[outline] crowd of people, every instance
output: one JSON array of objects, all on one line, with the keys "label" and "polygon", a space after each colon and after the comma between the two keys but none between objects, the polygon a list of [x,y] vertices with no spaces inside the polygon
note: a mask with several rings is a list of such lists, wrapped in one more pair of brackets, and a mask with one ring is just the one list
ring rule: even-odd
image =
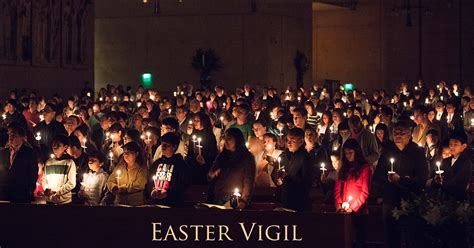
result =
[{"label": "crowd of people", "polygon": [[[251,88],[248,84],[233,90],[218,86],[211,89],[194,89],[190,83],[179,84],[171,96],[161,95],[157,90],[140,87],[134,91],[129,87],[109,85],[95,93],[87,84],[80,93],[65,99],[59,94],[47,99],[33,92],[11,91],[8,99],[4,102],[0,133],[0,199],[15,203],[27,203],[105,205],[131,205],[157,204],[181,208],[185,202],[184,194],[191,185],[208,186],[208,203],[230,206],[233,198],[238,195],[236,209],[251,208],[254,189],[271,188],[277,192],[283,208],[299,211],[311,211],[315,200],[312,196],[317,192],[323,196],[320,204],[333,204],[337,211],[352,213],[355,225],[364,226],[369,204],[382,204],[387,233],[387,242],[396,246],[401,242],[391,211],[399,206],[402,199],[432,191],[460,201],[468,200],[472,166],[472,153],[469,149],[474,133],[474,102],[469,86],[462,89],[455,83],[449,85],[443,80],[430,89],[420,80],[413,85],[403,83],[391,94],[383,90],[374,90],[371,94],[358,90],[346,90],[341,86],[334,89],[316,84],[308,88],[286,89],[279,91],[272,87]],[[361,247],[364,243],[364,229],[357,228],[357,242]]]}]

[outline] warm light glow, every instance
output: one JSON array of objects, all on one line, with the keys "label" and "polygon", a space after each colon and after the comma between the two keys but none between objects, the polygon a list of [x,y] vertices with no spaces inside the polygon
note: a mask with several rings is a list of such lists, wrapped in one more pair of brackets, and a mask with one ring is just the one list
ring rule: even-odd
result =
[{"label": "warm light glow", "polygon": [[120,176],[121,172],[122,171],[118,170],[116,172],[117,176]]},{"label": "warm light glow", "polygon": [[54,154],[50,154],[50,158],[54,158],[56,156]]},{"label": "warm light glow", "polygon": [[113,158],[113,152],[109,152],[109,157],[111,161]]},{"label": "warm light glow", "polygon": [[390,161],[393,165],[394,161],[394,158],[390,158]]}]

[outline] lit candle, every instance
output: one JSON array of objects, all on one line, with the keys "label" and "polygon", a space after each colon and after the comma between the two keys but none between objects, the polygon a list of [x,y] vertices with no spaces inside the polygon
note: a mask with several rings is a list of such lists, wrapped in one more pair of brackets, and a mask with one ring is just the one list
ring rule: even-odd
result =
[{"label": "lit candle", "polygon": [[196,148],[196,144],[197,140],[196,139],[196,135],[193,135],[192,137],[193,147]]},{"label": "lit candle", "polygon": [[436,172],[436,174],[441,175],[444,171],[440,169],[441,163],[442,162],[438,161],[437,160],[436,165],[438,169]]},{"label": "lit candle", "polygon": [[140,108],[142,104],[141,102],[137,102],[137,107]]},{"label": "lit candle", "polygon": [[181,90],[180,95],[184,95],[184,91],[182,91]]},{"label": "lit candle", "polygon": [[35,139],[38,141],[40,141],[42,138],[40,132],[37,132],[36,135]]},{"label": "lit candle", "polygon": [[429,104],[429,98],[426,98],[425,100],[425,104]]},{"label": "lit candle", "polygon": [[443,98],[445,97],[441,96],[440,99],[443,100]]},{"label": "lit candle", "polygon": [[416,118],[412,115],[411,114],[410,118],[412,121]]},{"label": "lit candle", "polygon": [[44,115],[42,113],[40,116],[39,114],[40,121],[43,121],[44,119]]},{"label": "lit candle", "polygon": [[171,114],[172,110],[173,109],[168,109],[168,113]]},{"label": "lit candle", "polygon": [[83,179],[81,183],[81,186],[86,187],[87,186],[86,181],[88,175],[86,174],[88,173],[84,173],[83,175]]},{"label": "lit candle", "polygon": [[301,100],[301,97],[297,97],[298,102],[302,101]]},{"label": "lit candle", "polygon": [[177,96],[177,92],[175,90],[173,93],[174,97],[176,97]]},{"label": "lit candle", "polygon": [[119,170],[116,171],[117,177],[116,176],[117,180],[117,185],[120,189],[120,177],[121,171]]},{"label": "lit candle", "polygon": [[226,103],[224,101],[223,106],[224,111],[226,108]]},{"label": "lit candle", "polygon": [[474,118],[471,118],[470,122],[470,126],[473,127],[474,125]]},{"label": "lit candle", "polygon": [[353,199],[351,195],[347,197],[349,198],[348,199],[347,201],[342,203],[341,207],[345,210],[349,209],[350,207],[350,201],[352,201],[352,199]]},{"label": "lit candle", "polygon": [[223,125],[224,117],[222,116],[221,115],[220,120],[221,129],[223,129],[223,127],[224,123]]},{"label": "lit candle", "polygon": [[311,92],[310,95],[313,96],[314,94],[314,92]]},{"label": "lit candle", "polygon": [[83,141],[82,149],[83,148],[85,153],[86,150],[85,149],[87,148],[86,144],[87,140],[87,138],[83,138],[82,142]]},{"label": "lit candle", "polygon": [[89,92],[87,92],[87,97],[90,97],[91,95],[91,93]]},{"label": "lit candle", "polygon": [[3,120],[5,120],[7,118],[6,113],[3,113],[2,116]]},{"label": "lit candle", "polygon": [[394,158],[390,158],[391,167],[391,171],[390,169],[389,174],[391,174],[396,173],[394,171],[394,167],[393,167],[395,159]]},{"label": "lit candle", "polygon": [[110,132],[106,132],[106,139],[107,141],[110,137]]},{"label": "lit candle", "polygon": [[99,101],[103,101],[103,98],[101,97],[100,96]]},{"label": "lit candle", "polygon": [[405,102],[403,102],[404,107],[408,106],[407,105],[407,103]]},{"label": "lit candle", "polygon": [[249,142],[246,142],[245,145],[248,150],[249,147]]},{"label": "lit candle", "polygon": [[117,101],[117,97],[115,95],[113,98],[114,101]]},{"label": "lit candle", "polygon": [[154,188],[157,189],[158,189],[158,180],[156,179],[158,179],[157,175],[154,175],[152,178],[154,182]]},{"label": "lit candle", "polygon": [[280,139],[282,135],[283,137],[282,128],[283,127],[278,127],[279,131],[279,134],[278,134],[280,137]]},{"label": "lit candle", "polygon": [[109,153],[110,167],[113,168],[113,153],[111,150]]},{"label": "lit candle", "polygon": [[56,156],[54,154],[50,154],[50,158],[52,159]]},{"label": "lit candle", "polygon": [[369,127],[371,133],[374,133],[373,128],[373,126],[371,124]]},{"label": "lit candle", "polygon": [[418,87],[416,86],[413,88],[416,90],[418,90]]},{"label": "lit candle", "polygon": [[239,198],[240,196],[241,198],[241,194],[239,193],[239,189],[237,188],[236,187],[233,194],[236,198],[237,203]]},{"label": "lit candle", "polygon": [[201,155],[201,147],[202,149],[201,142],[202,141],[201,137],[199,137],[197,138],[198,146],[198,154]]},{"label": "lit candle", "polygon": [[281,157],[279,157],[277,158],[278,164],[278,170],[282,169],[281,168]]},{"label": "lit candle", "polygon": [[322,171],[323,175],[327,169],[326,167],[325,169],[325,164],[323,161],[321,164],[321,168],[319,169]]}]

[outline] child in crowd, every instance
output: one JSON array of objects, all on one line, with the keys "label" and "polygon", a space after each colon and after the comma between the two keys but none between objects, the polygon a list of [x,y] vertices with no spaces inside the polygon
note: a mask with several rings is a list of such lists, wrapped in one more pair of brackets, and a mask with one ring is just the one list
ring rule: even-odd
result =
[{"label": "child in crowd", "polygon": [[95,151],[89,155],[88,166],[90,170],[89,173],[84,174],[83,178],[83,182],[81,182],[81,187],[79,192],[79,196],[85,200],[85,205],[96,206],[100,204],[103,197],[106,191],[106,186],[108,175],[103,168],[105,160],[104,155],[99,152]]},{"label": "child in crowd", "polygon": [[52,141],[52,147],[53,153],[50,158],[45,163],[43,175],[41,182],[47,204],[55,204],[60,205],[72,203],[72,194],[71,192],[74,188],[76,184],[76,166],[71,156],[66,153],[68,146],[68,138],[64,135],[56,135]]}]

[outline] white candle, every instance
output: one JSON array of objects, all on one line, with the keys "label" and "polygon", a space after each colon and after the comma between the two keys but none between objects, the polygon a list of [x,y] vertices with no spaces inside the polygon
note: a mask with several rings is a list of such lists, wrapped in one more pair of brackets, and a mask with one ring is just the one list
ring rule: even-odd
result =
[{"label": "white candle", "polygon": [[140,108],[142,104],[141,102],[137,102],[137,107]]},{"label": "white candle", "polygon": [[437,160],[436,165],[438,169],[436,172],[436,174],[441,175],[444,171],[440,169],[441,163],[442,162],[438,161]]},{"label": "white candle", "polygon": [[394,158],[390,158],[391,168],[392,169],[388,172],[391,174],[394,173],[394,170],[393,166],[395,159]]},{"label": "white candle", "polygon": [[82,149],[83,147],[84,151],[86,150],[84,149],[88,148],[86,146],[87,138],[83,138],[82,142],[83,141]]},{"label": "white candle", "polygon": [[40,132],[37,132],[36,135],[35,139],[38,141],[40,141],[42,138]]},{"label": "white candle", "polygon": [[277,158],[278,164],[278,170],[282,169],[281,168],[281,157],[279,157]]},{"label": "white candle", "polygon": [[471,118],[470,123],[471,128],[473,125],[474,127],[474,118]]},{"label": "white candle", "polygon": [[117,177],[116,176],[117,180],[117,185],[120,189],[120,177],[121,171],[119,170],[116,171]]},{"label": "white candle", "polygon": [[91,93],[89,92],[87,92],[87,97],[90,97],[91,95]]},{"label": "white candle", "polygon": [[201,142],[202,141],[201,137],[199,137],[197,138],[198,146],[198,154],[201,155],[201,147],[202,149]]},{"label": "white candle", "polygon": [[44,119],[44,115],[42,113],[40,116],[39,114],[40,121],[43,121]]},{"label": "white candle", "polygon": [[117,101],[117,97],[115,95],[113,98],[114,101]]},{"label": "white candle", "polygon": [[103,98],[101,97],[100,96],[99,101],[103,101]]},{"label": "white candle", "polygon": [[239,193],[239,189],[237,188],[236,187],[233,194],[236,198],[236,199],[238,205],[239,197],[241,197],[241,194]]},{"label": "white candle", "polygon": [[50,154],[50,157],[51,159],[55,157],[55,155],[54,154]]},{"label": "white candle", "polygon": [[196,135],[193,135],[192,137],[193,147],[196,148],[196,144],[197,140],[196,139]]},{"label": "white candle", "polygon": [[248,150],[249,147],[249,142],[246,142],[245,145]]},{"label": "white candle", "polygon": [[282,127],[278,127],[279,131],[279,134],[277,134],[281,137],[283,135],[282,131]]},{"label": "white candle", "polygon": [[2,116],[2,117],[4,121],[7,117],[5,113],[3,113]]},{"label": "white candle", "polygon": [[326,173],[324,172],[328,169],[325,168],[325,164],[323,161],[321,164],[321,168],[319,169],[323,172],[321,173]]},{"label": "white candle", "polygon": [[158,179],[157,175],[154,175],[152,178],[154,182],[154,185],[155,189],[158,189],[158,182],[157,177]]},{"label": "white candle", "polygon": [[173,92],[174,97],[178,96],[177,95],[177,92],[175,92],[177,91]]}]

